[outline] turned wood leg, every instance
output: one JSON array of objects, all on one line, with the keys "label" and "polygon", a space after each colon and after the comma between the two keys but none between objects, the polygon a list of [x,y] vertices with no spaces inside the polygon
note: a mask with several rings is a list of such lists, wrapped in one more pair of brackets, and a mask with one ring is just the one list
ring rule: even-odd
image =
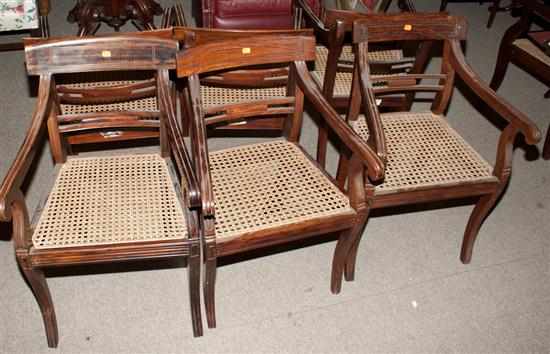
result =
[{"label": "turned wood leg", "polygon": [[215,302],[215,291],[216,269],[216,258],[205,261],[205,272],[203,282],[203,289],[205,305],[206,312],[207,318],[207,323],[209,328],[216,328]]},{"label": "turned wood leg", "polygon": [[58,331],[56,318],[53,304],[50,293],[43,271],[40,269],[27,267],[23,262],[19,260],[20,267],[28,283],[32,290],[40,308],[42,315],[46,333],[48,345],[49,347],[54,348],[58,346]]},{"label": "turned wood leg", "polygon": [[550,160],[550,125],[547,131],[547,132],[543,149],[543,159],[548,160]]},{"label": "turned wood leg", "polygon": [[355,223],[354,227],[341,233],[335,249],[332,266],[331,285],[331,292],[334,294],[338,294],[341,290],[342,278],[344,274],[344,269],[347,268],[347,264],[350,260],[350,252],[355,244],[359,242],[368,217],[368,211],[363,216],[359,215]]},{"label": "turned wood leg", "polygon": [[491,88],[496,91],[500,86],[503,80],[507,70],[509,63],[511,59],[511,48],[505,45],[501,45],[497,59],[494,72],[490,84]]},{"label": "turned wood leg", "polygon": [[441,12],[446,10],[446,9],[448,2],[447,0],[442,0],[441,3],[439,11]]},{"label": "turned wood leg", "polygon": [[466,228],[463,240],[460,258],[463,263],[466,264],[470,263],[472,255],[474,243],[475,243],[481,225],[494,206],[504,188],[501,188],[501,190],[492,194],[480,197],[471,214]]},{"label": "turned wood leg", "polygon": [[191,306],[191,313],[193,329],[193,333],[196,338],[203,335],[202,321],[201,316],[200,275],[201,264],[200,255],[200,244],[192,245],[191,246],[190,254],[188,258],[188,270],[189,290]]}]

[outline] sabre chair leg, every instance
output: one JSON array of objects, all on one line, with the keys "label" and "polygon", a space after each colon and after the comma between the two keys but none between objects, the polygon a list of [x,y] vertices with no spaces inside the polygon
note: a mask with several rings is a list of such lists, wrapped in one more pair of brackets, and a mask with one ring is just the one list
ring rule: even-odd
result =
[{"label": "sabre chair leg", "polygon": [[359,245],[368,220],[368,212],[358,223],[358,229],[355,234],[353,242],[348,253],[345,265],[344,274],[346,281],[352,281],[354,280],[356,261]]},{"label": "sabre chair leg", "polygon": [[350,249],[352,241],[351,242],[352,229],[348,229],[340,233],[340,235],[336,245],[333,257],[332,265],[331,282],[331,291],[334,295],[340,293],[343,275],[343,271],[345,266],[346,257]]},{"label": "sabre chair leg", "polygon": [[58,346],[58,331],[56,317],[53,304],[48,286],[43,272],[41,269],[31,268],[19,262],[22,271],[32,290],[40,308],[42,315],[45,328],[48,345],[49,347],[54,348]]},{"label": "sabre chair leg", "polygon": [[472,255],[474,243],[475,243],[481,225],[495,205],[501,192],[497,192],[492,194],[480,197],[471,214],[466,228],[463,240],[460,258],[463,263],[466,264],[470,263]]},{"label": "sabre chair leg", "polygon": [[203,287],[205,306],[207,318],[207,323],[209,328],[216,328],[215,298],[215,292],[216,270],[216,258],[205,261],[205,272],[203,282]]},{"label": "sabre chair leg", "polygon": [[200,276],[201,263],[199,246],[198,244],[190,246],[193,248],[188,258],[188,268],[189,290],[191,306],[191,312],[193,331],[194,337],[199,337],[203,335],[203,331],[201,315]]}]

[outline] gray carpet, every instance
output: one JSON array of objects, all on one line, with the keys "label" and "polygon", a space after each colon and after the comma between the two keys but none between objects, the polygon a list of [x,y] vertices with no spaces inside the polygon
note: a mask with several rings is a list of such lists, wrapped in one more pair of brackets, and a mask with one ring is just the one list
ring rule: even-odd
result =
[{"label": "gray carpet", "polygon": [[[550,349],[549,213],[550,207],[550,161],[540,160],[537,150],[520,148],[515,151],[512,181],[500,203],[482,227],[471,265],[461,265],[458,255],[465,224],[473,205],[466,205],[371,217],[360,247],[355,283],[344,283],[342,294],[335,296],[329,292],[330,266],[334,242],[328,242],[225,265],[219,268],[217,287],[218,329],[206,331],[202,338],[193,338],[190,322],[185,268],[158,264],[149,269],[136,269],[123,265],[52,274],[48,279],[56,308],[60,335],[59,349],[48,350],[39,309],[17,268],[7,224],[0,224],[0,353],[238,353],[309,352],[313,353],[428,352],[479,352],[548,353]],[[15,156],[29,123],[35,100],[29,96],[22,52],[1,53],[0,76],[1,80],[0,176],[4,176]],[[486,81],[491,77],[499,41],[504,31],[514,20],[506,14],[499,14],[492,29],[486,29],[487,6],[472,2],[449,4],[449,11],[467,16],[470,26],[467,47],[467,59]],[[547,87],[512,65],[499,93],[524,112],[545,132],[550,120],[548,115],[549,101],[542,98]],[[460,92],[455,91],[449,113],[451,123],[489,161],[494,161],[499,130],[476,111]],[[26,192],[31,210],[51,178],[52,166],[49,150],[46,146]],[[64,20],[74,1],[56,1],[50,18],[53,35],[74,33],[75,27]],[[317,131],[308,123],[303,137],[307,145],[313,147]],[[417,1],[419,10],[437,9],[439,1]],[[227,142],[217,140],[215,146],[222,146]]]}]

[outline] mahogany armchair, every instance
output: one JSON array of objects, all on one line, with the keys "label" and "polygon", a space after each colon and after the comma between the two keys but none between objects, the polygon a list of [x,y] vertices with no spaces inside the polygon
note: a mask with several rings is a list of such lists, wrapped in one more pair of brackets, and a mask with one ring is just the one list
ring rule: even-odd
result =
[{"label": "mahogany armchair", "polygon": [[[202,201],[201,216],[204,270],[203,287],[208,326],[215,327],[215,287],[217,258],[250,250],[336,231],[339,235],[333,258],[331,288],[338,289],[342,278],[345,256],[360,232],[367,212],[362,181],[366,172],[373,181],[383,177],[382,161],[337,114],[324,98],[309,74],[305,61],[313,60],[315,53],[315,37],[272,34],[209,43],[179,52],[177,62],[177,76],[188,81],[192,114],[191,141]],[[210,109],[202,103],[200,74],[264,64],[290,63],[290,79],[287,94],[284,98],[266,99],[244,109],[238,104],[228,104],[223,109]],[[345,193],[338,189],[334,181],[306,152],[299,143],[305,97],[318,110],[333,132],[341,137],[351,152],[349,175],[351,188]],[[268,116],[275,112],[285,114],[284,139],[214,151],[208,151],[207,127],[222,122],[238,121],[250,116]]]},{"label": "mahogany armchair", "polygon": [[[519,2],[522,7],[522,14],[519,20],[506,31],[502,39],[499,50],[494,72],[490,85],[494,90],[498,90],[504,79],[509,63],[512,62],[535,76],[550,87],[550,52],[544,50],[544,44],[548,45],[550,41],[550,9],[549,5],[545,5],[542,0],[523,0]],[[543,159],[550,159],[550,127],[546,135],[545,143],[543,149]],[[538,25],[546,26],[541,30],[531,31],[532,23],[538,19]],[[550,97],[550,89],[545,94],[546,99]]]},{"label": "mahogany armchair", "polygon": [[[27,40],[25,49],[28,74],[40,76],[37,106],[28,133],[0,188],[0,221],[12,222],[14,248],[18,263],[35,296],[42,313],[49,347],[57,347],[58,333],[55,311],[44,273],[45,268],[98,263],[153,260],[161,258],[186,257],[188,261],[188,278],[194,336],[202,335],[200,300],[200,244],[196,209],[200,204],[198,185],[185,147],[181,145],[181,132],[176,120],[167,70],[174,69],[178,43],[172,40],[125,35],[90,39],[70,38],[51,40]],[[127,69],[156,72],[156,95],[159,101],[159,114],[155,117],[134,116],[123,113],[90,118],[85,115],[59,115],[56,79],[64,74],[82,72],[123,71]],[[114,128],[134,130],[155,128],[160,134],[160,153],[115,155],[87,157],[68,156],[71,144],[87,141],[90,133],[109,131]],[[46,199],[31,221],[26,205],[22,185],[36,156],[44,129],[48,133],[50,147],[56,165],[55,182]],[[171,157],[176,163],[177,171],[171,172]]]},{"label": "mahogany armchair", "polygon": [[[418,13],[395,15],[373,15],[368,18],[355,22],[353,37],[357,53],[351,106],[346,118],[353,130],[376,151],[377,155],[385,161],[385,177],[381,184],[365,179],[364,189],[369,210],[386,207],[472,197],[476,198],[477,202],[466,227],[460,257],[463,263],[470,263],[474,243],[482,223],[496,203],[508,183],[512,168],[513,143],[518,134],[523,134],[528,144],[534,144],[540,139],[540,133],[535,125],[524,115],[500,97],[484,83],[467,63],[461,49],[460,41],[466,39],[467,24],[464,18],[437,14]],[[506,124],[499,138],[497,156],[493,166],[487,162],[447,123],[445,114],[452,92],[454,80],[457,75],[478,97],[503,118]],[[368,47],[373,43],[408,40],[441,41],[444,48],[440,74],[407,74],[400,76],[401,84],[393,86],[379,87],[373,85],[368,64]],[[433,92],[435,96],[430,110],[417,112],[402,112],[380,113],[375,101],[379,97],[396,92],[418,91]],[[353,280],[359,239],[352,249],[346,263],[345,276],[347,280]],[[342,189],[345,185],[348,160],[341,159],[337,179]],[[361,100],[365,108],[361,112]]]}]

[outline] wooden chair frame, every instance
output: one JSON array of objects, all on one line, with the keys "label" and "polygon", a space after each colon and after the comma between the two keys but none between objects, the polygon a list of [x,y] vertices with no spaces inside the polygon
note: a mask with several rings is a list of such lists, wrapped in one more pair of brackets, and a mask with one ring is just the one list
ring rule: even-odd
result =
[{"label": "wooden chair frame", "polygon": [[[322,85],[322,91],[325,97],[337,111],[347,111],[350,103],[350,96],[335,96],[334,91],[337,72],[352,72],[353,63],[340,60],[344,45],[350,43],[351,34],[354,21],[370,17],[374,14],[365,14],[353,11],[324,9],[321,13],[321,17],[317,17],[304,0],[294,0],[296,24],[298,28],[305,25],[313,28],[319,43],[328,48],[328,55],[324,79]],[[431,49],[431,42],[425,42],[418,45],[415,59],[408,59],[398,62],[370,62],[371,67],[387,73],[401,73],[402,69],[395,70],[393,66],[400,66],[407,63],[411,64],[410,73],[420,73],[424,71],[428,62]],[[379,104],[381,108],[390,110],[401,109],[409,109],[414,99],[414,93],[410,92],[406,94],[400,93],[396,95],[386,95]],[[317,158],[318,162],[324,165],[326,161],[326,154],[328,139],[327,131],[324,126],[320,124]],[[411,1],[405,1],[399,0],[399,6],[403,12],[416,12],[414,5]],[[379,12],[385,12],[390,5],[390,1],[380,1]]]},{"label": "wooden chair frame", "polygon": [[[215,286],[217,258],[249,250],[292,241],[319,234],[338,232],[339,236],[333,260],[331,287],[336,292],[341,286],[345,256],[357,237],[368,212],[365,203],[363,185],[364,172],[376,181],[383,176],[382,161],[340,118],[324,98],[309,74],[305,62],[314,58],[315,43],[313,37],[276,35],[251,37],[217,42],[191,48],[178,54],[177,71],[178,77],[187,79],[189,87],[189,100],[192,113],[191,136],[195,166],[200,186],[202,203],[201,214],[204,271],[203,286],[208,325],[212,328],[216,326],[215,309]],[[251,115],[259,115],[274,109],[284,110],[286,115],[284,135],[287,141],[298,146],[303,114],[304,97],[308,99],[335,133],[340,136],[352,153],[349,171],[351,188],[347,194],[355,216],[344,215],[313,219],[242,234],[229,240],[217,241],[215,229],[216,208],[210,171],[206,126],[224,121],[230,121]],[[199,75],[213,71],[232,70],[253,65],[284,63],[290,63],[289,96],[284,100],[267,100],[245,109],[241,107],[229,107],[220,113],[206,110],[201,105]],[[324,170],[308,157],[320,170]]]},{"label": "wooden chair frame", "polygon": [[[168,79],[168,71],[175,68],[175,59],[179,44],[171,39],[156,38],[149,33],[88,39],[72,38],[55,39],[48,41],[26,40],[26,62],[29,75],[38,75],[40,79],[37,105],[30,128],[22,145],[0,188],[0,220],[13,223],[13,240],[17,261],[34,294],[42,312],[49,347],[56,347],[58,343],[58,332],[54,308],[44,273],[45,268],[71,265],[142,260],[177,257],[188,257],[189,284],[194,336],[202,336],[202,328],[200,308],[200,243],[196,208],[200,205],[198,185],[190,160],[184,146],[180,143],[182,136],[176,120],[171,88]],[[33,244],[31,237],[33,231],[25,201],[22,186],[38,150],[45,125],[49,138],[49,142],[55,163],[59,166],[66,162],[68,146],[72,140],[62,138],[66,134],[113,127],[142,128],[156,127],[160,132],[161,157],[174,158],[182,184],[182,203],[188,226],[188,239],[142,241],[126,243],[38,249]],[[145,121],[126,116],[107,116],[100,119],[75,121],[64,127],[56,112],[58,101],[55,86],[55,76],[66,73],[129,70],[140,70],[155,71],[161,113],[157,122]]]},{"label": "wooden chair frame", "polygon": [[[275,65],[265,65],[233,70],[220,71],[210,74],[201,75],[201,85],[217,88],[250,89],[257,89],[287,86],[289,71],[288,66],[281,64]],[[174,36],[183,43],[183,50],[207,44],[231,39],[248,38],[252,39],[257,36],[270,35],[302,36],[312,34],[311,29],[293,30],[236,30],[201,28],[174,27]],[[272,117],[258,117],[248,116],[244,124],[230,124],[237,122],[223,123],[208,126],[210,130],[219,132],[219,134],[237,134],[245,132],[252,133],[262,132],[271,135],[280,135],[284,128],[284,114],[273,112]],[[257,100],[241,101],[240,106],[244,110],[257,105]],[[219,110],[224,108],[215,105],[211,110]],[[184,104],[182,110],[185,114],[189,114]]]},{"label": "wooden chair frame", "polygon": [[[535,125],[524,115],[490,89],[466,62],[459,41],[466,39],[467,24],[464,18],[448,16],[444,14],[402,14],[400,15],[380,15],[355,22],[353,38],[356,48],[356,61],[351,105],[347,118],[350,123],[357,119],[361,108],[361,100],[365,108],[364,113],[370,134],[368,143],[382,159],[387,161],[388,155],[387,143],[375,97],[396,92],[422,91],[435,93],[431,111],[438,116],[447,110],[456,74],[484,102],[507,122],[499,138],[495,164],[492,171],[493,181],[434,185],[397,191],[386,194],[375,194],[376,184],[367,179],[364,186],[367,204],[371,209],[402,205],[471,197],[478,198],[466,228],[460,258],[463,263],[470,263],[473,247],[481,224],[495,205],[509,181],[512,168],[512,157],[515,137],[519,134],[523,134],[528,144],[535,144],[540,138],[540,133]],[[367,59],[368,45],[386,41],[406,41],[404,40],[443,41],[443,55],[441,74],[413,74],[403,77],[401,85],[377,88],[372,86]],[[345,276],[347,280],[353,280],[358,246],[358,241],[350,252],[346,263]],[[347,161],[342,159],[337,178],[341,187],[345,186]],[[417,80],[435,80],[437,84],[425,84]]]},{"label": "wooden chair frame", "polygon": [[[535,76],[550,87],[550,67],[536,58],[530,53],[513,44],[517,39],[527,38],[533,23],[536,19],[543,19],[547,25],[550,21],[550,8],[539,1],[535,0],[521,0],[517,2],[522,6],[522,14],[518,21],[506,31],[501,41],[494,72],[489,86],[494,90],[498,90],[504,79],[509,63],[512,62]],[[550,159],[550,127],[547,132],[542,154],[544,159]],[[550,89],[545,94],[545,98],[550,98]]]}]

